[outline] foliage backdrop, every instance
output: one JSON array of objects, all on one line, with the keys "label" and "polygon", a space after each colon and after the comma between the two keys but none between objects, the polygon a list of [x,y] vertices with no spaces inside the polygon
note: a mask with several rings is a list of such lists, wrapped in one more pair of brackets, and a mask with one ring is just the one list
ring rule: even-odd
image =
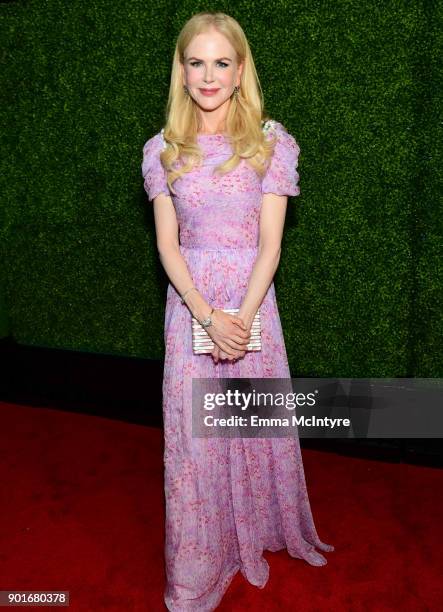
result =
[{"label": "foliage backdrop", "polygon": [[3,66],[1,88],[3,117],[0,230],[2,262],[0,320],[19,343],[162,359],[166,278],[157,256],[152,208],[144,192],[140,170],[143,143],[162,127],[174,42],[183,23],[200,10],[220,10],[234,16],[243,27],[251,45],[270,116],[282,122],[302,147],[299,163],[301,196],[289,200],[281,262],[275,282],[292,375],[376,377],[405,376],[443,377],[441,335],[441,109],[439,95],[443,3],[420,1],[332,0],[216,2],[42,0],[4,4],[0,8]]}]

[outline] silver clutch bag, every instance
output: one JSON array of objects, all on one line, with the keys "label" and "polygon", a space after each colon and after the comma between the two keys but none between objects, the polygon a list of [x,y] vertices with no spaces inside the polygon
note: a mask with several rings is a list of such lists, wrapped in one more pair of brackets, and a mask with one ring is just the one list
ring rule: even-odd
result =
[{"label": "silver clutch bag", "polygon": [[[200,354],[211,353],[214,347],[214,344],[211,338],[205,329],[198,321],[195,317],[192,317],[192,346],[194,354]],[[261,332],[260,309],[259,309],[256,314],[252,323],[250,340],[246,348],[247,351],[261,351]],[[239,308],[231,308],[229,309],[221,309],[226,313],[238,316]]]}]

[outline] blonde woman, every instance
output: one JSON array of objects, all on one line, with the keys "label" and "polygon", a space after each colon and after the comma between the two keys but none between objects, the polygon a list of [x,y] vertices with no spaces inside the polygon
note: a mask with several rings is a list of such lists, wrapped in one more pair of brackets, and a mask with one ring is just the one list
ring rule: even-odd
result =
[{"label": "blonde woman", "polygon": [[[311,514],[298,438],[193,438],[191,432],[192,378],[291,378],[273,283],[278,263],[288,195],[299,195],[297,164],[300,146],[278,121],[264,117],[262,95],[248,41],[238,22],[223,13],[199,13],[190,19],[179,34],[174,54],[165,127],[146,142],[143,151],[142,173],[147,194],[153,203],[159,258],[169,278],[165,322],[165,352],[163,395],[166,528],[165,554],[167,583],[164,596],[167,608],[172,611],[211,611],[217,607],[236,572],[240,570],[249,583],[263,588],[269,577],[269,566],[261,553],[286,548],[291,556],[318,567],[327,563],[326,558],[314,548],[332,552],[333,546],[323,543],[317,534]],[[204,327],[215,345],[211,354],[194,354],[190,327],[193,315]],[[248,350],[252,321],[260,308],[262,343],[261,351]],[[239,308],[237,316],[222,311],[228,308]]]}]

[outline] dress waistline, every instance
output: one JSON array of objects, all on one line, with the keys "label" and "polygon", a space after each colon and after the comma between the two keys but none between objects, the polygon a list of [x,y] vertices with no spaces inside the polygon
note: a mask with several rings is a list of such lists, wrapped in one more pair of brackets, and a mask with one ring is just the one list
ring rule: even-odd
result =
[{"label": "dress waistline", "polygon": [[254,251],[258,250],[258,246],[240,247],[217,247],[197,246],[193,246],[195,245],[190,246],[179,244],[180,248],[191,250],[219,251],[234,251],[239,250],[243,251],[246,250],[250,251]]}]

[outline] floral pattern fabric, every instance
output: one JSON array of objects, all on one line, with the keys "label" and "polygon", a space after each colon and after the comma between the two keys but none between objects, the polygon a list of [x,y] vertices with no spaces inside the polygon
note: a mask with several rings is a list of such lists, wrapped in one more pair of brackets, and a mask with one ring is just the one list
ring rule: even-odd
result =
[{"label": "floral pattern fabric", "polygon": [[[164,597],[167,608],[174,612],[196,611],[209,612],[217,607],[234,576],[239,570],[250,583],[262,588],[269,578],[269,566],[262,553],[286,548],[291,556],[315,566],[326,565],[327,559],[316,550],[331,551],[334,547],[321,541],[316,531],[310,507],[298,438],[192,438],[192,378],[291,378],[273,282],[260,305],[262,332],[262,351],[248,353],[236,362],[221,361],[216,365],[210,355],[194,355],[192,349],[191,314],[174,287],[168,283],[164,333],[165,355],[163,382],[164,453],[166,518],[165,556],[167,581]],[[300,149],[294,137],[277,121],[271,120],[263,125],[264,132],[277,134],[276,147],[263,179],[243,160],[232,172],[222,176],[213,175],[213,168],[232,155],[227,137],[220,134],[201,134],[196,137],[205,156],[202,164],[174,182],[175,195],[170,194],[159,155],[165,145],[162,131],[152,137],[143,147],[142,173],[146,191],[151,201],[161,192],[171,195],[180,230],[180,251],[186,262],[194,284],[209,304],[217,308],[240,307],[258,251],[260,209],[263,194],[270,192],[280,195],[299,195],[297,166]]]}]

